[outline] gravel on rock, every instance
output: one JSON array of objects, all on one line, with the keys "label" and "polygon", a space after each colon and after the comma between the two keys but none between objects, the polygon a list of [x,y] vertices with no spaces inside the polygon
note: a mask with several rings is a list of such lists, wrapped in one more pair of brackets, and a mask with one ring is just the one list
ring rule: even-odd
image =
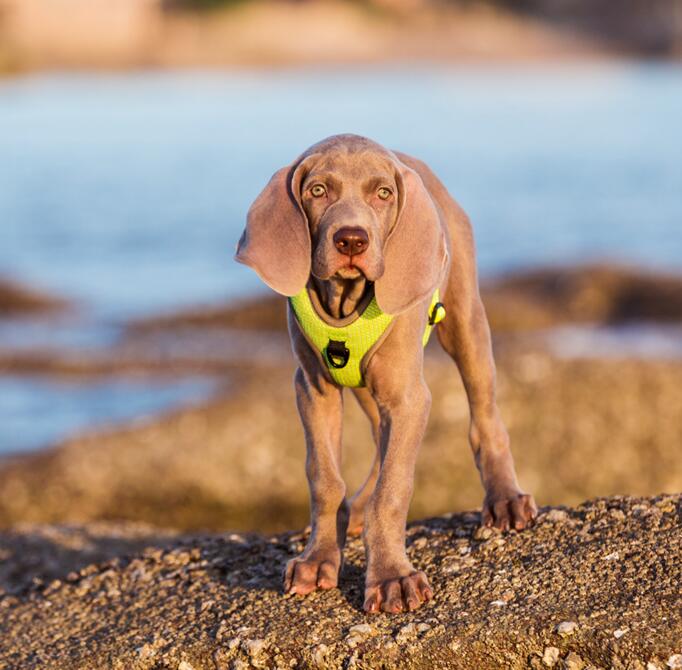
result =
[{"label": "gravel on rock", "polygon": [[[148,548],[118,555],[114,544],[107,560],[74,568],[66,558],[62,577],[54,561],[48,566],[52,582],[36,581],[46,554],[35,555],[30,580],[0,596],[0,669],[146,670],[169,667],[175,670],[226,670],[234,668],[427,669],[566,668],[572,670],[617,670],[679,667],[682,654],[682,495],[651,498],[601,498],[573,508],[543,510],[534,529],[501,537],[478,532],[478,516],[469,512],[412,523],[408,529],[408,552],[416,567],[427,571],[435,592],[434,600],[418,611],[396,615],[366,615],[362,610],[363,551],[360,539],[350,540],[339,589],[302,597],[283,597],[280,584],[282,568],[304,539],[300,532],[267,536],[252,534],[163,535],[162,543],[151,533]],[[2,533],[4,565],[24,564],[31,559],[29,542],[18,543]],[[112,527],[121,542],[126,531]]]}]

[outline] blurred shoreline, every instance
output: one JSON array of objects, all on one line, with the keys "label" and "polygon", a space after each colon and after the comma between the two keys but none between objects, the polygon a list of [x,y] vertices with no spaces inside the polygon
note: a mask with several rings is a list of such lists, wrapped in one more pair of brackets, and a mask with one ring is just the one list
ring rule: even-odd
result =
[{"label": "blurred shoreline", "polygon": [[96,69],[244,67],[399,62],[542,62],[629,57],[667,59],[681,57],[682,19],[673,2],[660,1],[648,9],[635,1],[626,11],[617,11],[607,5],[590,9],[577,1],[562,8],[556,3],[457,2],[440,3],[427,0],[370,2],[345,2],[338,0],[261,0],[219,4],[210,11],[197,11],[192,2],[163,3],[152,0],[121,0],[114,4],[97,0],[0,0],[0,74],[59,69]]},{"label": "blurred shoreline", "polygon": [[[122,518],[178,528],[281,529],[304,524],[307,514],[303,437],[296,415],[291,381],[294,363],[285,329],[284,300],[278,295],[130,319],[112,345],[87,350],[67,347],[19,351],[0,346],[0,380],[11,374],[26,379],[48,379],[81,387],[85,399],[92,385],[108,379],[136,379],[171,385],[189,377],[214,380],[214,391],[201,401],[172,403],[140,420],[111,421],[99,427],[82,430],[45,450],[0,456],[0,527],[22,522],[76,522]],[[629,492],[640,495],[682,489],[682,472],[677,465],[677,446],[682,438],[681,358],[672,354],[636,355],[608,344],[595,347],[595,331],[644,326],[658,332],[668,329],[679,345],[682,320],[682,276],[609,265],[530,270],[483,282],[483,293],[495,338],[502,410],[511,433],[522,481],[546,503],[572,504],[588,497]],[[435,343],[427,352],[426,377],[433,391],[434,406],[419,468],[412,518],[477,506],[481,491],[466,442],[468,410],[456,369]],[[351,489],[362,481],[373,452],[365,419],[349,398],[345,430],[346,470]],[[582,327],[584,342],[564,356],[545,335]]]}]

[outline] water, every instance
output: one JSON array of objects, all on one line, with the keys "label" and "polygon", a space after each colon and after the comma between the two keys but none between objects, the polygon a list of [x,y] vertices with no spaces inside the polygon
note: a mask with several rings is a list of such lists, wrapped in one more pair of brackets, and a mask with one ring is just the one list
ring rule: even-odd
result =
[{"label": "water", "polygon": [[151,380],[101,380],[85,383],[65,383],[47,379],[18,377],[0,377],[0,414],[3,424],[0,434],[0,451],[26,451],[93,426],[100,428],[114,422],[130,420],[154,414],[171,406],[186,402],[190,399],[195,402],[209,398],[215,385],[204,379],[186,379],[171,383]]},{"label": "water", "polygon": [[230,259],[249,205],[271,174],[316,140],[338,132],[357,132],[427,160],[474,219],[481,269],[487,273],[531,264],[605,257],[678,268],[682,257],[682,68],[670,65],[591,65],[497,69],[490,67],[410,69],[373,68],[271,72],[38,76],[0,82],[0,271],[82,300],[105,315],[120,316],[235,295],[261,287],[253,274]]},{"label": "water", "polygon": [[[682,256],[682,68],[674,65],[581,65],[542,67],[389,67],[230,73],[147,73],[100,75],[43,75],[0,81],[0,273],[78,300],[86,321],[47,332],[44,327],[6,324],[0,329],[0,347],[33,342],[91,348],[114,342],[121,324],[132,316],[242,295],[263,289],[255,274],[230,260],[249,205],[272,173],[314,142],[336,132],[355,132],[427,160],[473,219],[482,274],[547,263],[610,259],[679,270]],[[0,450],[11,416],[36,398],[58,397],[60,390],[21,388],[20,380],[4,378],[2,392],[15,395],[15,402],[0,404]],[[100,394],[99,409],[75,425],[115,417],[120,398]],[[61,427],[28,441],[35,445],[63,434]],[[63,425],[50,417],[50,402],[44,401],[41,422]],[[197,398],[190,388],[167,402]],[[73,403],[88,405],[90,394],[83,393]]]}]

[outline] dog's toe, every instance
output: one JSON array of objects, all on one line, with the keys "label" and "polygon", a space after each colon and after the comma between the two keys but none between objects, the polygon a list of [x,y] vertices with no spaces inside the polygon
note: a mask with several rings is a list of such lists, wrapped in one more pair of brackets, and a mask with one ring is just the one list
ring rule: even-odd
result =
[{"label": "dog's toe", "polygon": [[531,494],[517,493],[492,501],[485,501],[482,512],[482,526],[493,527],[505,531],[512,529],[519,531],[532,526],[537,514],[537,507]]},{"label": "dog's toe", "polygon": [[331,589],[337,587],[339,569],[335,562],[326,560],[306,560],[297,558],[289,561],[285,572],[284,589],[286,593],[302,595],[306,595],[318,589]]},{"label": "dog's toe", "polygon": [[365,590],[364,610],[370,613],[382,611],[389,613],[396,613],[415,610],[434,596],[425,574],[419,570],[407,576],[384,580],[378,584],[368,586]]}]

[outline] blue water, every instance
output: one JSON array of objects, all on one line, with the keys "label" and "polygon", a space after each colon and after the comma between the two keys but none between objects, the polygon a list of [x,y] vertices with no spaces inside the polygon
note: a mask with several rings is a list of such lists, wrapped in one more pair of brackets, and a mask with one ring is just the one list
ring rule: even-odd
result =
[{"label": "blue water", "polygon": [[150,380],[123,380],[109,379],[83,383],[68,383],[48,379],[0,376],[0,415],[2,422],[0,433],[0,454],[5,451],[17,452],[29,450],[65,438],[86,428],[102,429],[118,421],[126,421],[152,415],[180,403],[195,402],[211,397],[215,385],[207,380],[197,379],[176,380],[172,383]]},{"label": "blue water", "polygon": [[[682,269],[682,67],[639,64],[510,67],[370,67],[222,73],[204,72],[33,76],[0,81],[0,273],[79,301],[84,319],[59,326],[0,324],[0,346],[93,348],[114,342],[126,317],[197,303],[206,303],[263,289],[254,273],[230,260],[249,205],[272,173],[314,142],[336,132],[355,132],[427,160],[473,219],[483,275],[534,265],[608,259],[670,269]],[[81,417],[70,422],[61,409],[64,385],[32,386],[5,376],[0,392],[14,400],[0,403],[0,451],[4,444],[36,445],[55,440],[72,429],[117,418],[137,416],[201,396],[202,391],[183,387],[166,398],[157,387],[158,404],[148,406],[145,394],[103,390],[71,394],[64,402]]]},{"label": "blue water", "polygon": [[85,301],[105,316],[118,316],[237,295],[261,286],[250,271],[232,263],[231,258],[248,206],[272,173],[320,137],[347,131],[363,134],[427,160],[474,219],[481,269],[486,273],[533,264],[607,257],[658,266],[679,267],[682,257],[682,67],[669,65],[590,65],[549,67],[369,68],[272,72],[36,76],[0,82],[0,271]]}]

